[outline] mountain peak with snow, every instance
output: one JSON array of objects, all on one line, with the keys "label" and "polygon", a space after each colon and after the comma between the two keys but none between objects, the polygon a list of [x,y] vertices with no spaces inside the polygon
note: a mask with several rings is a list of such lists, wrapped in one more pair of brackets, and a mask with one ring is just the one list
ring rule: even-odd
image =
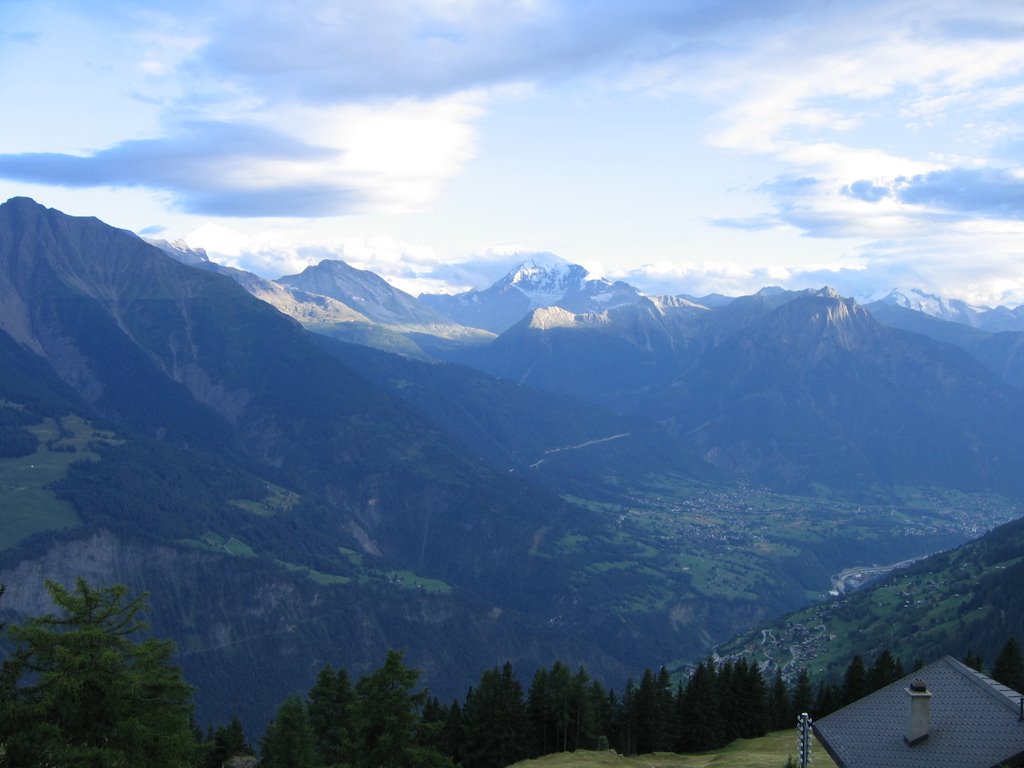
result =
[{"label": "mountain peak with snow", "polygon": [[173,240],[142,238],[147,242],[156,247],[179,262],[192,266],[203,265],[211,263],[206,250],[202,248],[192,248],[182,239]]},{"label": "mountain peak with snow", "polygon": [[918,288],[896,288],[881,300],[882,303],[899,306],[926,314],[940,319],[972,325],[978,325],[976,319],[980,314],[990,311],[988,307],[975,306],[959,299],[951,299],[928,292]]},{"label": "mountain peak with snow", "polygon": [[494,285],[500,289],[517,289],[530,301],[531,308],[551,306],[571,291],[580,291],[589,273],[583,266],[556,261],[540,263],[535,259],[529,259],[516,266]]},{"label": "mountain peak with snow", "polygon": [[621,281],[614,282],[604,279],[588,279],[588,271],[582,266],[565,262],[552,255],[541,255],[526,259],[485,290],[475,290],[455,295],[424,295],[420,297],[425,303],[458,322],[499,333],[506,330],[536,309],[556,306],[573,314],[598,313],[613,308],[637,303],[643,295],[637,289]]}]

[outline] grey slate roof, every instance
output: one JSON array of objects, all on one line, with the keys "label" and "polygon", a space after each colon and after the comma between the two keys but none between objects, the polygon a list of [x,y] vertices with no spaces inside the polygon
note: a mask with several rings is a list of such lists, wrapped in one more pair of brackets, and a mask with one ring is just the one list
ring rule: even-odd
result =
[{"label": "grey slate roof", "polygon": [[[1002,765],[1016,766],[1024,762],[1024,723],[1019,720],[1021,694],[988,678],[947,656],[829,715],[813,725],[817,737],[840,768],[989,768]],[[909,716],[909,696],[905,690],[916,677],[923,679],[932,693],[930,733],[928,737],[914,746],[907,745],[904,739]]]}]

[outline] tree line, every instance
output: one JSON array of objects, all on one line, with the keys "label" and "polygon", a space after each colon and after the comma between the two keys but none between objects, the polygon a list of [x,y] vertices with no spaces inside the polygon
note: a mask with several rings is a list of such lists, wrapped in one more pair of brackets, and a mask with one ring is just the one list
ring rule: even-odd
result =
[{"label": "tree line", "polygon": [[[779,671],[766,681],[758,665],[743,658],[701,661],[686,681],[674,681],[666,669],[645,670],[638,684],[629,679],[619,695],[591,677],[582,666],[574,671],[560,661],[537,671],[525,692],[510,662],[485,671],[463,700],[444,705],[425,691],[412,692],[419,674],[403,665],[400,653],[390,651],[382,669],[352,686],[345,671],[325,665],[305,699],[295,696],[284,703],[261,742],[261,767],[284,768],[302,766],[462,766],[466,768],[499,768],[526,759],[559,752],[612,749],[626,755],[665,752],[692,753],[720,748],[739,738],[756,738],[770,731],[793,727],[799,714],[807,712],[816,720],[905,676],[901,660],[885,649],[868,666],[860,655],[853,657],[841,680],[824,680],[815,688],[805,667],[790,686]],[[1017,641],[1011,637],[991,670],[993,678],[1018,690],[1024,689],[1024,659]],[[964,661],[981,671],[982,658],[971,652]],[[380,693],[385,690],[393,692],[388,701]],[[292,754],[302,754],[300,762],[292,761]]]},{"label": "tree line", "polygon": [[[901,662],[886,649],[869,664],[855,655],[841,680],[821,681],[815,690],[806,668],[788,686],[779,670],[767,681],[758,665],[743,658],[701,661],[686,680],[674,680],[665,668],[645,670],[638,683],[629,679],[619,694],[590,676],[582,666],[575,670],[559,661],[536,671],[525,690],[510,662],[485,671],[464,698],[444,704],[419,685],[420,672],[406,665],[399,651],[390,651],[379,669],[353,683],[345,669],[324,664],[307,695],[293,695],[282,703],[258,743],[261,768],[499,768],[526,758],[580,749],[613,750],[626,755],[666,751],[699,752],[792,726],[802,711],[816,719],[904,676]],[[191,691],[172,662],[171,642],[144,637],[145,595],[131,597],[124,586],[94,588],[79,579],[72,589],[46,582],[57,610],[1,630],[15,645],[0,669],[0,768],[152,766],[156,768],[220,768],[228,758],[257,752],[248,742],[238,719],[203,734],[192,720]],[[1017,690],[1024,689],[1024,659],[1017,641],[1011,637],[996,660],[990,676]],[[972,652],[964,661],[980,670],[983,660]]]}]

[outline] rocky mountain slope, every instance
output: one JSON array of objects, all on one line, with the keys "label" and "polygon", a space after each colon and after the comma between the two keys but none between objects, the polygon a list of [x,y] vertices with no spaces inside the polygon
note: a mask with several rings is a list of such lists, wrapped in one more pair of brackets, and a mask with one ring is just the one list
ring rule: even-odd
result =
[{"label": "rocky mountain slope", "polygon": [[326,260],[300,274],[271,281],[246,271],[211,262],[203,250],[189,248],[184,242],[150,241],[179,262],[229,276],[251,294],[298,321],[307,329],[339,339],[415,357],[429,357],[432,351],[485,343],[493,337],[491,333],[459,325],[436,313],[413,297],[391,286],[375,274],[353,268],[341,261]]},{"label": "rocky mountain slope", "polygon": [[[327,601],[340,622],[379,627],[375,646],[413,646],[414,655],[428,656],[427,641],[388,619],[422,608],[484,649],[493,647],[472,629],[504,626],[506,654],[527,656],[566,592],[568,572],[543,554],[545,531],[555,537],[586,518],[551,492],[480,462],[416,411],[320,349],[311,334],[224,276],[182,265],[134,236],[91,219],[74,219],[21,198],[0,206],[0,340],[11,365],[0,371],[0,400],[13,419],[29,422],[29,455],[67,457],[56,483],[36,489],[46,504],[4,524],[37,532],[6,553],[0,581],[10,585],[4,608],[26,609],[35,598],[27,574],[69,579],[83,562],[96,558],[103,576],[152,590],[158,616],[182,610],[179,623],[159,625],[208,666],[245,679],[243,668],[262,669],[270,682],[250,703],[266,712],[296,682],[287,670],[303,667],[307,680],[328,655],[358,665],[374,644],[333,646],[318,605]],[[211,626],[204,608],[215,573],[230,610]],[[294,639],[302,661],[268,638],[267,632]],[[557,631],[568,654],[583,653],[571,631]],[[26,465],[15,462],[16,491],[34,476]],[[105,551],[137,549],[138,558],[95,554],[97,541]],[[198,700],[209,715],[217,692],[208,687]],[[250,609],[262,613],[261,623],[248,625],[243,618]],[[182,571],[197,570],[197,577],[169,584]],[[260,599],[276,591],[293,594],[295,599]],[[257,662],[255,647],[277,646]],[[477,673],[442,678],[459,685]],[[271,590],[248,593],[262,579]],[[67,527],[67,503],[78,524]],[[76,450],[95,460],[74,462]],[[27,426],[10,433],[25,438]]]}]

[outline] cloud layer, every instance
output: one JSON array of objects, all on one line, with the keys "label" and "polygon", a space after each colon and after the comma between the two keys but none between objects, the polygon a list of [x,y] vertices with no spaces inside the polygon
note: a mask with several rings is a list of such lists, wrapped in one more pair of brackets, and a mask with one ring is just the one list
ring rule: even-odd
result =
[{"label": "cloud layer", "polygon": [[[226,218],[282,227],[270,246],[247,247],[250,262],[272,272],[327,247],[393,279],[454,288],[477,287],[500,262],[488,246],[501,239],[524,239],[542,250],[577,244],[569,259],[602,261],[612,276],[670,280],[684,292],[756,290],[758,283],[836,278],[856,287],[882,281],[928,280],[927,290],[960,289],[980,298],[1024,301],[1024,248],[1019,237],[1024,197],[1024,6],[1003,1],[881,0],[841,4],[801,0],[634,0],[381,0],[374,2],[183,0],[172,5],[154,0],[72,0],[55,4],[12,0],[5,8],[3,94],[13,119],[0,127],[0,179],[64,189],[138,190],[192,220]],[[390,235],[312,235],[287,223],[369,216],[375,224],[396,224]],[[478,234],[448,237],[458,248],[436,246],[431,239],[441,228]],[[166,222],[147,220],[144,225],[157,232]]]}]

